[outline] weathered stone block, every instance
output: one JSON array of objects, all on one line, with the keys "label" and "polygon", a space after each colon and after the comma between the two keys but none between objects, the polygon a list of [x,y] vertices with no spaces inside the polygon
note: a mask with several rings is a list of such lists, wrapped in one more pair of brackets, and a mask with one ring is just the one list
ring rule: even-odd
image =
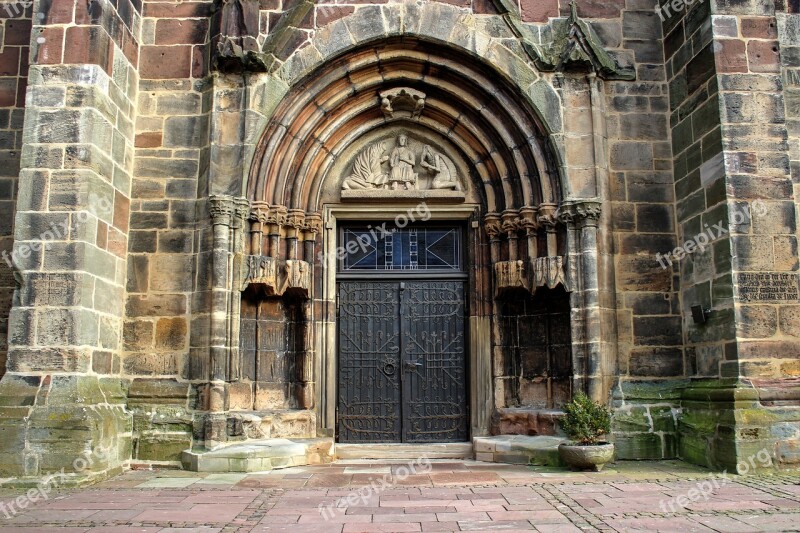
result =
[{"label": "weathered stone block", "polygon": [[191,448],[192,440],[190,434],[173,434],[160,433],[152,434],[142,435],[134,439],[135,452],[135,458],[140,460],[151,461],[180,461],[182,452]]}]

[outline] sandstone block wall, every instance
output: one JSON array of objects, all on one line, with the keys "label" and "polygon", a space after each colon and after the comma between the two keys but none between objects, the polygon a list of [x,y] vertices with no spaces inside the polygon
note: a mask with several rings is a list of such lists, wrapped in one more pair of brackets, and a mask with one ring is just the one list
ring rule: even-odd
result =
[{"label": "sandstone block wall", "polygon": [[35,2],[32,9],[36,15],[30,37],[31,49],[19,194],[14,235],[22,286],[10,315],[7,373],[0,385],[2,435],[14,441],[2,449],[3,469],[9,473],[31,475],[63,468],[73,471],[75,458],[97,447],[109,448],[104,460],[95,462],[87,473],[112,471],[130,458],[130,421],[125,411],[125,385],[120,379],[120,355],[134,135],[134,104],[138,87],[138,41],[140,15],[128,0],[117,2],[68,3]]},{"label": "sandstone block wall", "polygon": [[27,79],[32,7],[19,4],[0,5],[0,254],[5,254],[0,257],[0,377],[5,371],[7,350],[8,320],[15,285],[11,263],[19,170],[22,147],[22,137]]},{"label": "sandstone block wall", "polygon": [[[209,407],[210,353],[224,341],[210,314],[215,300],[211,222],[206,201],[209,195],[244,196],[255,144],[281,97],[324,55],[381,39],[396,27],[427,27],[442,40],[495,39],[489,60],[503,72],[518,72],[520,87],[536,83],[542,121],[551,126],[566,180],[562,197],[598,197],[604,201],[598,240],[598,286],[588,288],[597,304],[589,326],[599,328],[605,367],[581,369],[601,377],[617,411],[615,431],[620,458],[686,458],[703,464],[726,465],[744,452],[767,445],[786,465],[800,460],[800,415],[765,409],[765,402],[797,402],[790,381],[800,375],[800,306],[797,301],[754,300],[748,296],[759,275],[786,274],[796,283],[798,264],[795,190],[800,170],[800,24],[795,3],[699,1],[660,20],[654,0],[577,0],[577,11],[618,66],[636,78],[603,80],[583,72],[549,73],[516,67],[531,60],[501,17],[504,4],[487,0],[435,2],[424,14],[414,2],[261,0],[245,18],[257,47],[269,50],[280,74],[246,73],[213,61],[222,23],[214,0],[53,2],[41,0],[13,15],[0,9],[0,251],[30,249],[21,262],[19,304],[9,313],[14,283],[10,269],[0,262],[0,368],[9,372],[0,385],[0,427],[12,436],[0,451],[2,469],[17,473],[41,472],[50,440],[26,429],[57,430],[46,422],[58,402],[76,406],[82,390],[97,415],[70,438],[82,446],[119,437],[115,465],[122,461],[174,461],[204,433],[198,413]],[[552,36],[552,18],[572,15],[567,0],[521,0],[516,7],[529,43],[544,45]],[[711,243],[681,259],[667,253],[717,224]],[[713,308],[708,324],[695,325],[689,308],[694,305]],[[734,215],[746,209],[751,217],[742,223]]]}]

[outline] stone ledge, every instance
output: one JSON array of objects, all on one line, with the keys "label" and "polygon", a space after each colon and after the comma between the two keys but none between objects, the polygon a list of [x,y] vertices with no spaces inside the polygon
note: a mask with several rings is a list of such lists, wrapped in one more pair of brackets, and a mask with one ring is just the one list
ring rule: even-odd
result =
[{"label": "stone ledge", "polygon": [[347,189],[341,191],[341,201],[348,201],[382,202],[388,200],[403,202],[436,202],[463,203],[466,197],[464,192],[448,190],[395,190],[373,189]]},{"label": "stone ledge", "polygon": [[273,438],[246,442],[208,451],[185,450],[182,454],[183,469],[200,472],[257,472],[289,467],[328,463],[333,461],[333,438],[291,439]]},{"label": "stone ledge", "polygon": [[549,436],[500,435],[498,436],[474,437],[473,442],[476,460],[488,462],[545,466],[565,466],[560,457],[558,450],[558,445],[567,440],[561,437]]}]

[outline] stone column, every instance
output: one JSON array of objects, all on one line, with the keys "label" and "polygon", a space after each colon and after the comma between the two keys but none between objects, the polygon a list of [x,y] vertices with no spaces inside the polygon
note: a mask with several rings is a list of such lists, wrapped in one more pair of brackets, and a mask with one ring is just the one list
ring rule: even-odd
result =
[{"label": "stone column", "polygon": [[538,221],[541,226],[545,227],[546,231],[547,244],[546,257],[554,257],[558,255],[557,234],[557,220],[556,216],[557,212],[557,204],[543,203],[539,205],[538,214]]},{"label": "stone column", "polygon": [[530,263],[533,264],[533,262],[538,256],[537,231],[539,227],[537,219],[538,208],[527,206],[520,208],[520,221],[521,227],[525,230],[527,241],[527,256]]},{"label": "stone column", "polygon": [[588,366],[588,395],[595,401],[606,403],[608,391],[604,387],[603,373],[606,366],[601,347],[603,341],[600,316],[599,280],[598,223],[601,212],[599,202],[585,201],[575,204],[580,223],[581,237],[581,257],[582,261],[581,270],[585,310],[585,324]]}]

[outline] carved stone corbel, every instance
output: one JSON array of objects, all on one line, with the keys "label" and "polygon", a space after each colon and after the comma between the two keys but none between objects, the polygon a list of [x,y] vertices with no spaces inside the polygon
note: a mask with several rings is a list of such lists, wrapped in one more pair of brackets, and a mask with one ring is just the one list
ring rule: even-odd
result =
[{"label": "carved stone corbel", "polygon": [[522,289],[530,292],[529,278],[527,270],[526,262],[522,260],[513,260],[511,261],[503,261],[495,263],[494,267],[496,287],[496,294],[499,295],[506,291],[514,289]]},{"label": "carved stone corbel", "polygon": [[244,282],[241,291],[250,286],[260,289],[267,295],[275,295],[277,292],[277,262],[275,258],[259,255],[251,255],[246,257],[246,272],[244,278]]},{"label": "carved stone corbel", "polygon": [[564,268],[564,258],[561,256],[553,256],[549,257],[538,257],[532,263],[532,279],[531,283],[533,291],[539,287],[555,288],[558,284],[562,284],[567,291],[571,290],[567,281]]},{"label": "carved stone corbel", "polygon": [[286,294],[306,299],[310,299],[312,295],[312,285],[311,266],[308,262],[300,260],[287,260],[284,264],[281,282],[278,294],[282,295]]}]

